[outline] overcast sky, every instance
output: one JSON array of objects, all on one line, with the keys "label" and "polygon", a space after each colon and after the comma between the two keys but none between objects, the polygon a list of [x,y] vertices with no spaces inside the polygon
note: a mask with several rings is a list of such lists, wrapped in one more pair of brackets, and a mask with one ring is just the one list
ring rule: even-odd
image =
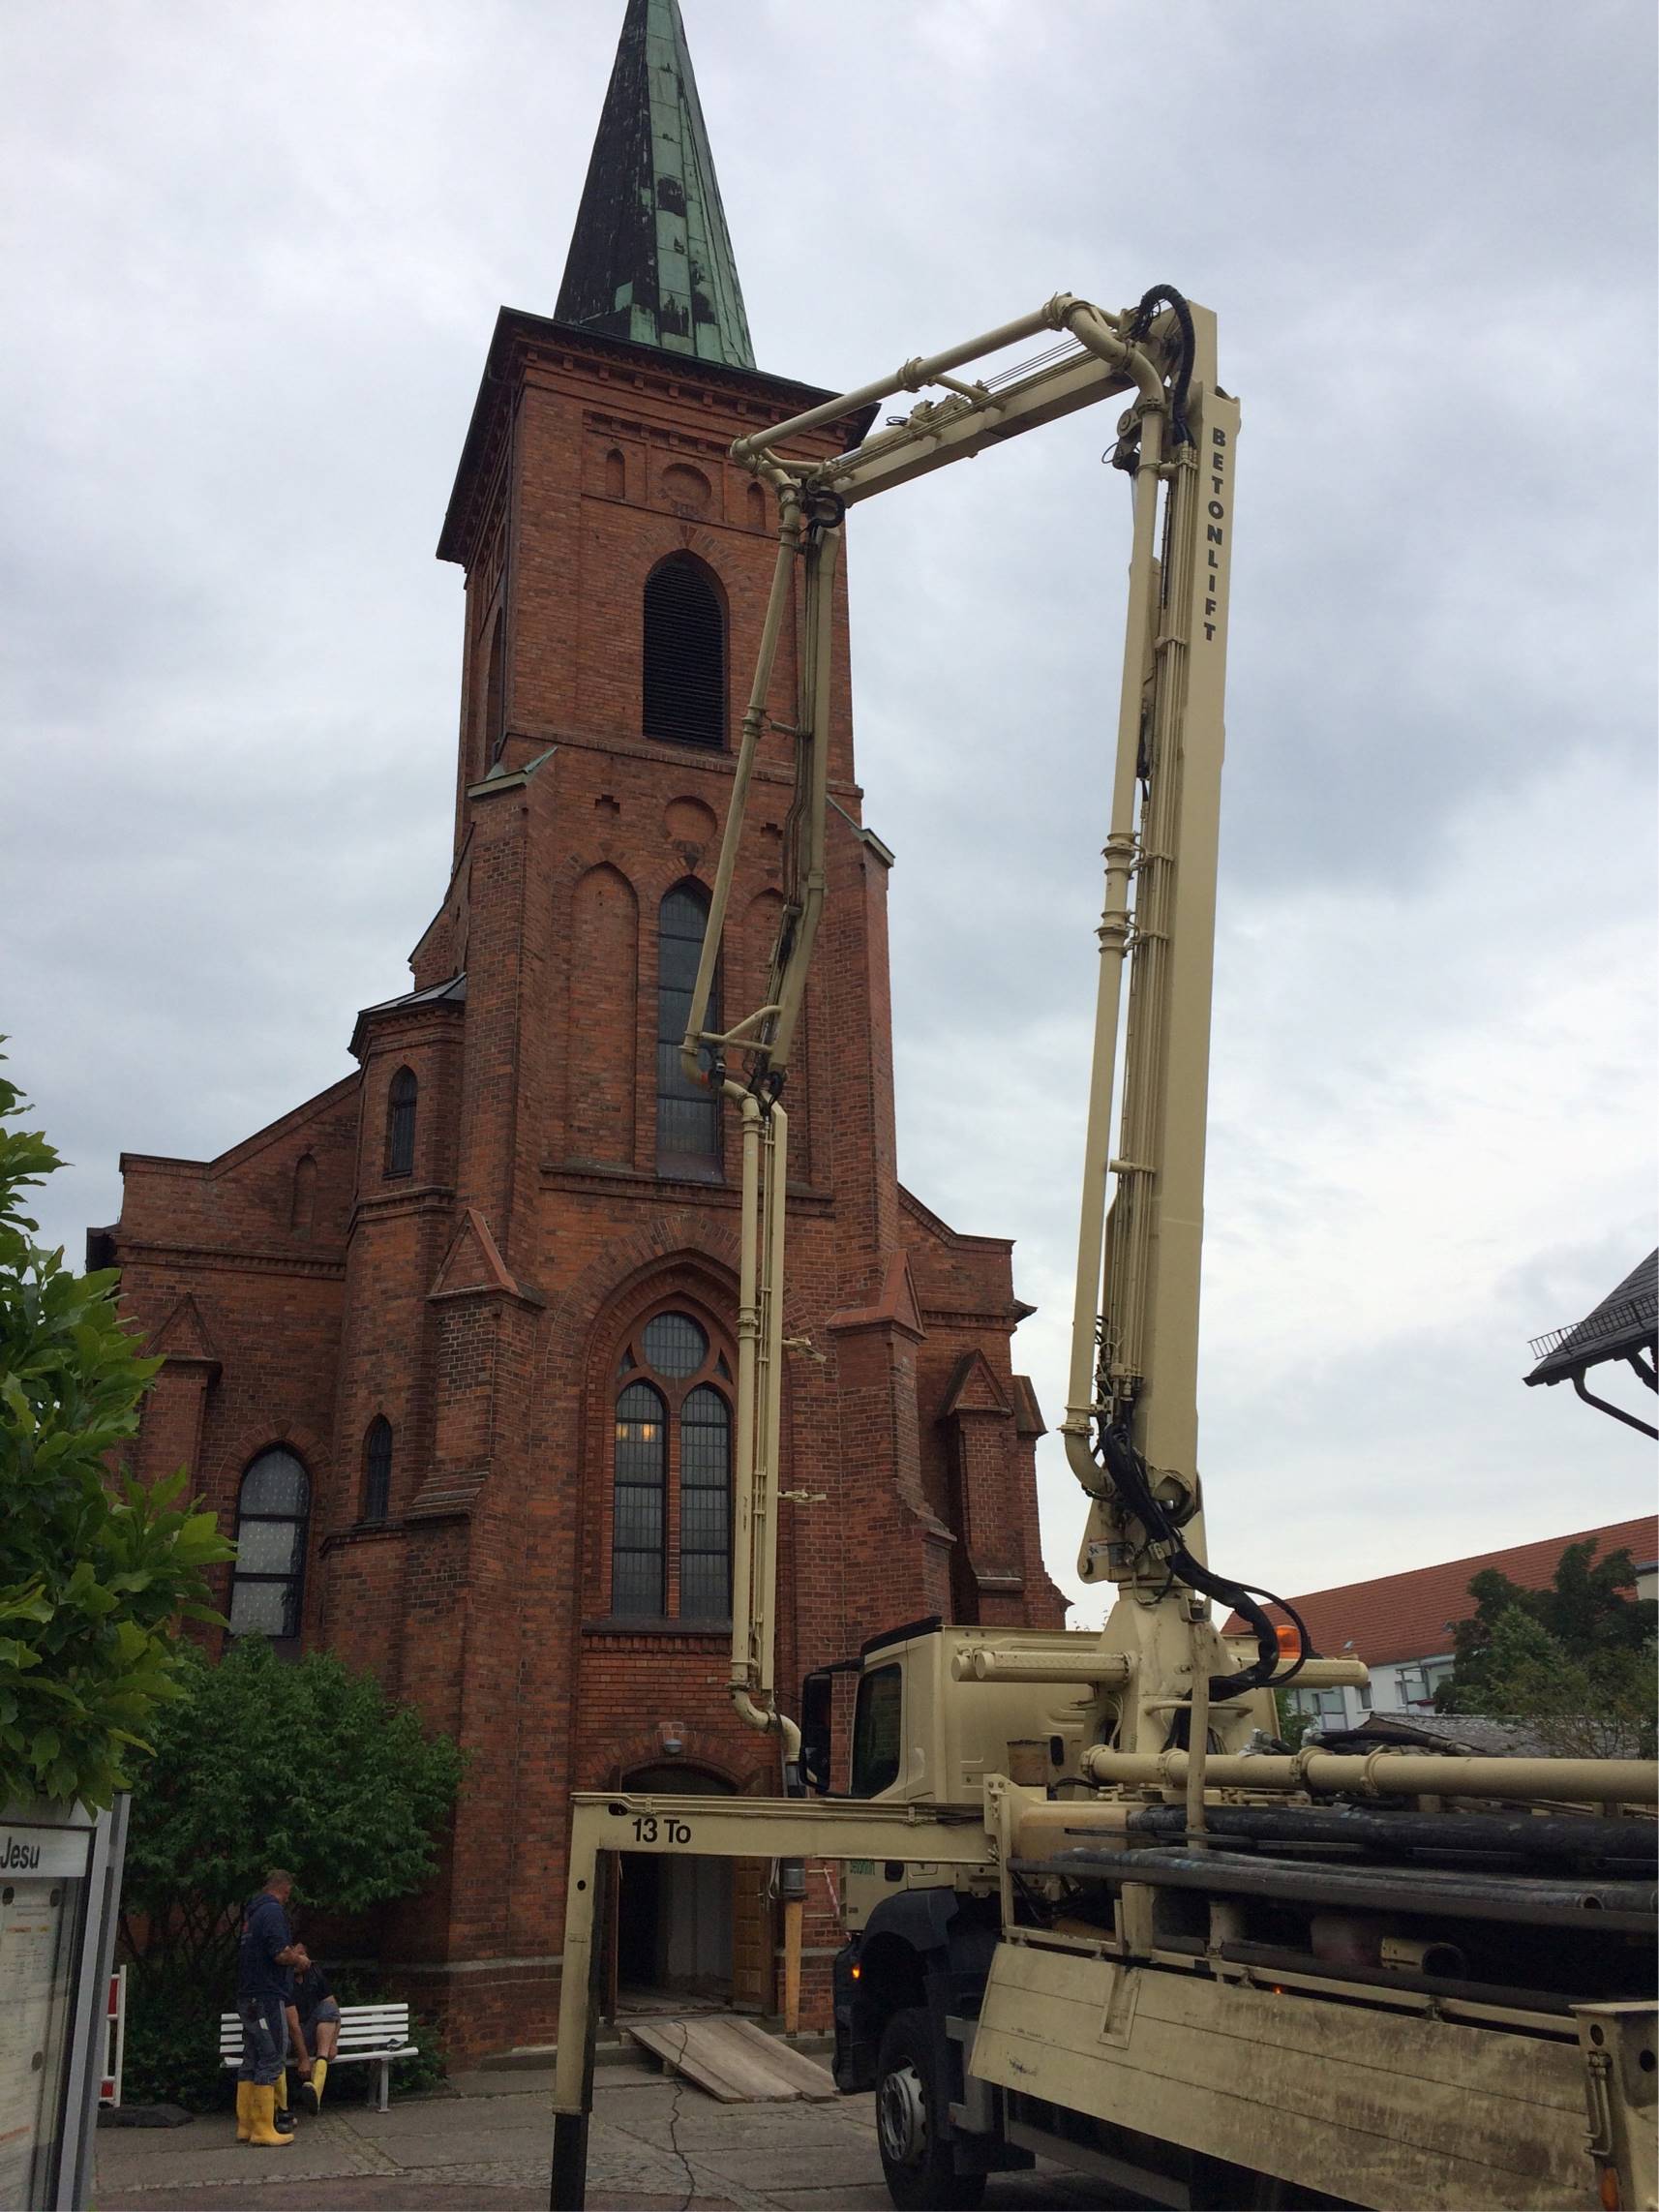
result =
[{"label": "overcast sky", "polygon": [[[1201,1407],[1212,1558],[1228,1571],[1295,1591],[1599,1524],[1651,1505],[1650,1448],[1561,1389],[1526,1392],[1527,1337],[1580,1317],[1654,1244],[1654,11],[1643,0],[1133,5],[1117,0],[681,0],[761,366],[844,387],[1071,289],[1115,307],[1162,281],[1218,310],[1224,380],[1241,398]],[[45,1220],[69,1246],[118,1211],[121,1148],[211,1157],[344,1074],[354,1010],[397,991],[448,870],[462,580],[432,554],[498,305],[551,312],[622,12],[618,0],[59,0],[5,21],[4,684],[4,989],[13,1071],[66,1155]],[[960,1228],[1016,1237],[1022,1360],[1058,1419],[1127,540],[1126,480],[1097,464],[1111,428],[1100,409],[859,511],[852,531],[855,694],[867,818],[899,855],[891,883],[902,1174]],[[1041,1481],[1050,1564],[1071,1589],[1082,1503],[1050,1439]]]}]

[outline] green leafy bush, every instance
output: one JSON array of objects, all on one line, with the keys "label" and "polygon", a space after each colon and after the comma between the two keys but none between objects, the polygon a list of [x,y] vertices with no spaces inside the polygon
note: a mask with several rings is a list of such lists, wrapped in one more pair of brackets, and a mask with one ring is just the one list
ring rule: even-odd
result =
[{"label": "green leafy bush", "polygon": [[[427,1735],[413,1710],[392,1704],[372,1676],[353,1673],[326,1652],[286,1663],[259,1638],[233,1643],[217,1666],[196,1651],[182,1659],[183,1696],[166,1710],[157,1726],[155,1755],[134,1791],[122,1900],[132,2016],[139,2053],[133,2093],[204,2110],[218,2100],[214,2076],[219,2016],[232,2006],[241,1911],[271,1866],[281,1864],[295,1876],[289,1918],[302,1936],[308,1912],[351,1917],[418,1890],[437,1869],[438,1842],[461,1778],[462,1755],[447,1738]],[[423,2057],[401,2063],[396,2079],[404,2093],[442,2078],[443,2059],[435,2029],[417,2035]],[[351,1969],[332,1978],[343,2003],[403,1995],[376,1970]]]},{"label": "green leafy bush", "polygon": [[220,2015],[230,2007],[228,1998],[204,2009],[200,1992],[192,1984],[156,1979],[138,1984],[130,1975],[122,2098],[126,2106],[171,2104],[190,2111],[206,2112],[228,2106],[234,2100],[233,2076],[220,2061]]},{"label": "green leafy bush", "polygon": [[[392,2071],[393,2093],[404,2096],[429,2092],[446,2081],[448,2053],[437,2021],[429,2015],[415,2011],[411,2005],[409,2041],[417,2046],[418,2055],[399,2061]],[[329,1979],[342,2005],[405,2000],[407,1992],[391,1986],[380,1968],[348,1965],[329,1972]],[[366,2076],[366,2094],[376,2094],[375,2069],[352,2067],[338,2078],[343,2084],[355,2076]]]},{"label": "green leafy bush", "polygon": [[5,1548],[0,1572],[0,1800],[45,1798],[105,1806],[142,1766],[156,1716],[179,1691],[180,1649],[171,1631],[178,1621],[216,1621],[202,1569],[234,1555],[210,1514],[182,1505],[184,1470],[149,1490],[111,1470],[110,1460],[136,1433],[139,1404],[161,1363],[140,1357],[116,1307],[114,1270],[78,1276],[32,1239],[38,1224],[21,1210],[26,1197],[62,1163],[43,1135],[11,1127],[23,1111],[16,1088],[0,1075],[0,1496],[5,1500]]}]

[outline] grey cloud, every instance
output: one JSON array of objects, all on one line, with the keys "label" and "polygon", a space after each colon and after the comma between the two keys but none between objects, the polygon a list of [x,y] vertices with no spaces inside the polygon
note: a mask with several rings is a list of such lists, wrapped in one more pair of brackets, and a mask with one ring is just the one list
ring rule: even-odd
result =
[{"label": "grey cloud", "polygon": [[[1651,566],[1652,15],[1624,5],[1256,9],[846,3],[830,37],[788,0],[683,1],[761,361],[786,375],[849,383],[1070,288],[1112,304],[1171,280],[1221,313],[1224,377],[1244,399],[1212,1144],[1204,1432],[1216,1550],[1305,1586],[1632,1510],[1644,1474],[1611,1424],[1519,1384],[1524,1336],[1599,1295],[1650,1240],[1652,1034],[1643,943],[1651,913]],[[11,32],[7,279],[23,337],[0,370],[5,417],[6,1003],[14,1069],[75,1167],[46,1208],[67,1242],[115,1210],[117,1148],[213,1153],[343,1074],[354,1008],[392,991],[447,874],[459,649],[458,579],[430,558],[498,304],[551,308],[620,15],[619,4],[162,4],[140,12],[39,10]],[[1067,424],[857,516],[852,556],[856,704],[868,816],[890,843],[903,1173],[962,1227],[1017,1235],[1021,1287],[1043,1302],[1021,1351],[1057,1409],[1126,547],[1122,480],[1099,467],[1106,420]],[[1078,1515],[1069,1475],[1043,1464],[1051,1555],[1069,1575]],[[1310,1288],[1342,1268],[1365,1299],[1322,1318]]]}]

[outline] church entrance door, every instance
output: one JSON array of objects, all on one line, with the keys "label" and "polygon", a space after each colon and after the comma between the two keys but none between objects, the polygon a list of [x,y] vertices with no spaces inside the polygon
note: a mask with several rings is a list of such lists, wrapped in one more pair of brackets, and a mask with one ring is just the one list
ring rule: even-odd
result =
[{"label": "church entrance door", "polygon": [[[754,1885],[738,1881],[749,1864],[724,1860],[626,1853],[619,1855],[618,1908],[614,1917],[617,2008],[622,2012],[690,1999],[717,2006],[742,2000],[734,1956],[737,1895]],[[652,1765],[624,1775],[621,1788],[645,1793],[730,1795],[732,1786],[718,1777],[675,1764]],[[753,1918],[752,1906],[743,1915],[745,1922]]]}]

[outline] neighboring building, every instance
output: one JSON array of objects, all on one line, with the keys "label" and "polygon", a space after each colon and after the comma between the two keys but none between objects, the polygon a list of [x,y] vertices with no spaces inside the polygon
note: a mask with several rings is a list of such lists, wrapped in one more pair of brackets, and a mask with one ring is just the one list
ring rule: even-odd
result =
[{"label": "neighboring building", "polygon": [[1589,1391],[1584,1379],[1590,1370],[1615,1361],[1628,1366],[1650,1392],[1659,1391],[1659,1253],[1658,1249],[1644,1260],[1580,1322],[1530,1341],[1530,1348],[1537,1364],[1525,1379],[1527,1386],[1551,1386],[1569,1379],[1580,1399],[1621,1423],[1659,1441],[1659,1427]]},{"label": "neighboring building", "polygon": [[[443,2011],[456,2051],[548,2040],[555,2026],[570,1791],[625,1784],[728,1793],[776,1787],[774,1752],[729,1714],[730,1472],[738,1254],[736,1117],[683,1080],[677,1056],[732,778],[732,738],[775,559],[769,501],[726,457],[732,439],[830,396],[756,369],[676,0],[630,0],[556,316],[500,312],[437,550],[466,575],[453,873],[411,956],[413,988],[357,1018],[353,1073],[211,1162],[125,1154],[122,1218],[88,1240],[164,1361],[136,1448],[146,1478],[184,1464],[242,1550],[219,1591],[232,1626],[368,1668],[467,1747],[470,1764],[442,1879],[378,1931],[403,1985]],[[897,1182],[886,910],[890,852],[862,822],[854,767],[843,581],[830,743],[831,877],[795,1083],[789,1329],[784,1481],[779,1571],[779,1681],[847,1654],[880,1627],[921,1616],[1051,1627],[1065,1609],[1041,1561],[1033,1450],[1042,1420],[1010,1348],[1019,1318],[1008,1242],[950,1228]],[[774,1957],[768,1867],[628,1861],[618,1976],[769,2003]],[[788,739],[771,737],[757,770],[759,839],[739,867],[723,958],[728,998],[758,1004],[781,904],[778,857],[794,773]],[[797,651],[785,634],[770,712],[791,721]],[[802,442],[828,454],[862,436],[866,413]]]},{"label": "neighboring building", "polygon": [[[1324,1732],[1359,1724],[1367,1713],[1423,1714],[1433,1712],[1434,1689],[1453,1672],[1455,1625],[1475,1612],[1468,1586],[1474,1575],[1494,1568],[1524,1590],[1543,1590],[1552,1583],[1558,1561],[1569,1546],[1593,1540],[1598,1558],[1624,1548],[1631,1553],[1637,1576],[1635,1595],[1646,1599],[1659,1594],[1659,1517],[1650,1516],[1290,1598],[1319,1651],[1328,1656],[1353,1655],[1365,1661],[1371,1672],[1370,1689],[1292,1690],[1286,1693],[1295,1709],[1318,1717]],[[1248,1633],[1247,1624],[1236,1614],[1226,1622],[1226,1634]]]}]

